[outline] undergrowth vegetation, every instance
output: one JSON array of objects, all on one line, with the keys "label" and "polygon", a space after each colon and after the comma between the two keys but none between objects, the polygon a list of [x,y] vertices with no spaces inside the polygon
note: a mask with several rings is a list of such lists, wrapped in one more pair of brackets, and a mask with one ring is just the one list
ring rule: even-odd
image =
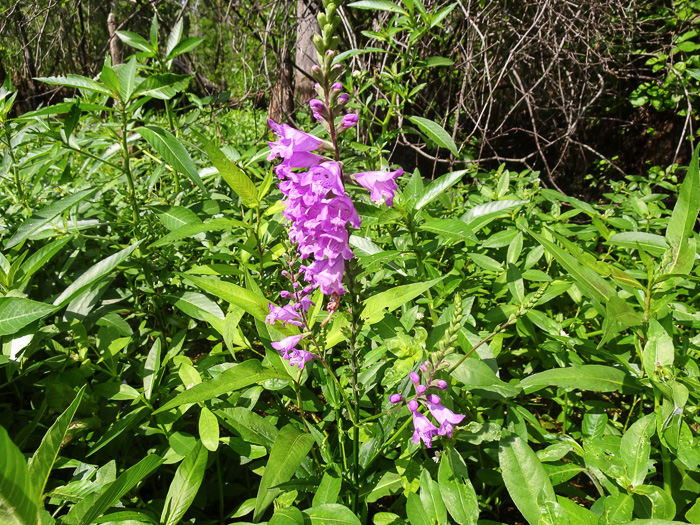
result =
[{"label": "undergrowth vegetation", "polygon": [[[191,76],[172,73],[172,60],[200,45],[201,39],[183,38],[181,24],[164,36],[155,22],[148,38],[124,31],[119,36],[136,53],[122,65],[106,63],[96,79],[76,75],[42,78],[47,84],[69,88],[62,102],[9,118],[15,94],[8,81],[0,92],[2,174],[0,197],[0,523],[74,525],[95,523],[444,524],[551,524],[700,523],[700,441],[699,436],[700,356],[696,219],[700,210],[700,175],[697,151],[687,170],[658,171],[617,181],[601,203],[588,203],[541,186],[539,172],[470,167],[437,177],[414,170],[395,179],[399,189],[367,193],[363,173],[401,173],[387,162],[392,115],[370,143],[360,141],[374,118],[368,78],[344,65],[353,53],[336,54],[334,6],[328,3],[316,47],[324,64],[317,73],[321,118],[306,130],[327,140],[306,150],[326,155],[324,165],[342,166],[346,191],[362,223],[345,239],[355,256],[345,262],[344,294],[313,285],[300,322],[274,322],[299,255],[290,240],[283,179],[302,175],[273,166],[269,130],[264,113],[252,106],[221,112],[216,101],[187,92]],[[434,120],[408,115],[416,136],[463,159],[468,156]],[[382,102],[401,112],[401,96]],[[337,80],[351,97],[339,103]],[[279,350],[291,341],[306,350]]]}]

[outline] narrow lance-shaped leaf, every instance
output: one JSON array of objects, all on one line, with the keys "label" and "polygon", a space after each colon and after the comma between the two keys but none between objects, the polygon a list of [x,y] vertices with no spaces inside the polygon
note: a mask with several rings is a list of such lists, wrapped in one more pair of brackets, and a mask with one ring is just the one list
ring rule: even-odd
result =
[{"label": "narrow lance-shaped leaf", "polygon": [[428,119],[420,117],[408,116],[408,120],[415,124],[419,129],[425,133],[427,137],[437,144],[438,146],[446,148],[452,152],[456,157],[458,154],[458,150],[456,145],[448,133],[438,124]]},{"label": "narrow lance-shaped leaf", "polygon": [[20,297],[2,297],[0,300],[0,336],[5,335],[11,335],[16,333],[34,321],[47,316],[57,310],[58,307]]},{"label": "narrow lance-shaped leaf", "polygon": [[64,86],[74,88],[82,89],[112,96],[117,96],[113,93],[106,86],[84,76],[74,74],[70,74],[65,76],[41,77],[35,79],[48,84]]},{"label": "narrow lance-shaped leaf", "polygon": [[38,503],[24,456],[19,449],[12,441],[4,428],[0,425],[0,477],[0,523],[8,525],[31,525],[39,523],[39,510]]},{"label": "narrow lance-shaped leaf", "polygon": [[133,130],[140,134],[166,162],[178,171],[191,179],[202,191],[206,192],[206,189],[192,160],[189,154],[181,143],[173,134],[166,130],[156,126],[146,126]]},{"label": "narrow lance-shaped leaf", "polygon": [[361,314],[361,318],[366,321],[368,325],[373,324],[381,320],[384,315],[384,311],[391,311],[420,295],[445,278],[445,275],[443,277],[420,283],[399,286],[372,296],[364,302],[365,306]]},{"label": "narrow lance-shaped leaf", "polygon": [[205,473],[208,455],[207,449],[203,446],[200,440],[183,460],[179,466],[171,483],[167,494],[162,514],[159,522],[166,525],[174,525],[178,523],[192,503],[202,482]]},{"label": "narrow lance-shaped leaf", "polygon": [[309,434],[301,431],[291,425],[287,425],[281,429],[276,438],[271,451],[270,456],[259,486],[253,518],[253,523],[258,523],[265,511],[281,491],[274,487],[291,479],[294,473],[311,449],[314,443],[314,438]]},{"label": "narrow lance-shaped leaf", "polygon": [[700,208],[700,172],[699,163],[700,145],[695,150],[695,151],[690,163],[684,180],[679,190],[678,198],[666,231],[666,239],[671,247],[675,250],[679,250],[682,240],[690,236],[694,228]]},{"label": "narrow lance-shaped leaf", "polygon": [[423,195],[416,204],[416,209],[418,210],[431,202],[441,194],[458,182],[460,181],[467,172],[467,170],[461,170],[446,174],[433,181],[426,189]]},{"label": "narrow lance-shaped leaf", "polygon": [[86,387],[84,385],[79,391],[71,404],[58,418],[45,434],[39,446],[32,457],[29,461],[28,466],[35,492],[41,501],[47,480],[55,462],[68,429],[79,406]]}]

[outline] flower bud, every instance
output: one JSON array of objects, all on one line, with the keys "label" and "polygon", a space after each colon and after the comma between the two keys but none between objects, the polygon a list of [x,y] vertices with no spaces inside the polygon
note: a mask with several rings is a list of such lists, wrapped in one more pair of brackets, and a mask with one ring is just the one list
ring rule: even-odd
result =
[{"label": "flower bud", "polygon": [[403,401],[403,396],[402,396],[398,394],[394,394],[390,396],[390,402],[395,404],[400,402]]},{"label": "flower bud", "polygon": [[325,107],[322,101],[318,99],[311,99],[309,102],[309,106],[310,106],[312,110],[320,113],[321,112],[325,109]]},{"label": "flower bud", "polygon": [[440,404],[441,400],[441,399],[439,396],[432,394],[428,396],[428,401],[435,404]]},{"label": "flower bud", "polygon": [[286,270],[282,270],[281,273],[283,276],[289,278],[290,276],[289,272]]},{"label": "flower bud", "polygon": [[427,389],[428,388],[424,385],[417,385],[416,390],[419,395],[425,393],[425,392]]},{"label": "flower bud", "polygon": [[336,82],[331,85],[332,90],[339,91],[343,89],[343,87],[341,83],[340,82]]},{"label": "flower bud", "polygon": [[444,390],[446,389],[448,385],[446,381],[442,380],[436,380],[434,384],[435,388],[442,390]]},{"label": "flower bud", "polygon": [[285,291],[281,291],[280,294],[281,297],[286,299],[290,298],[292,294],[288,291],[284,290]]},{"label": "flower bud", "polygon": [[420,376],[415,372],[411,372],[410,375],[410,380],[415,384],[419,384],[420,382]]},{"label": "flower bud", "polygon": [[343,106],[348,102],[350,97],[347,93],[342,93],[344,94],[339,95],[337,99],[337,105],[339,106]]},{"label": "flower bud", "polygon": [[418,408],[418,402],[414,399],[413,399],[408,403],[409,409],[413,412],[415,412]]},{"label": "flower bud", "polygon": [[351,113],[344,115],[341,121],[341,126],[344,128],[351,128],[355,126],[358,122],[359,118],[357,114]]}]

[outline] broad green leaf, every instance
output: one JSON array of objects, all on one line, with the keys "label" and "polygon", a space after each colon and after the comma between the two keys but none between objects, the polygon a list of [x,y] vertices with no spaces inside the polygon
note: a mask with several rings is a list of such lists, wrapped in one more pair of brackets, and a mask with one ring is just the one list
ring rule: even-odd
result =
[{"label": "broad green leaf", "polygon": [[147,96],[161,100],[168,100],[172,98],[180,92],[187,88],[192,77],[192,75],[163,74],[161,75],[152,75],[148,77],[136,87],[133,96]]},{"label": "broad green leaf", "polygon": [[674,252],[678,252],[681,247],[682,241],[691,235],[694,229],[700,209],[700,172],[699,163],[700,145],[695,150],[684,179],[678,193],[678,197],[670,220],[668,224],[665,236],[668,243]]},{"label": "broad green leaf", "polygon": [[602,392],[610,392],[625,389],[639,390],[639,387],[635,378],[625,371],[611,366],[599,365],[583,365],[574,367],[551,369],[530,376],[520,381],[519,386],[528,394],[543,388],[550,386],[572,389]]},{"label": "broad green leaf", "polygon": [[630,249],[636,249],[639,247],[654,255],[661,255],[668,247],[666,240],[662,236],[650,233],[642,232],[621,232],[611,236],[608,242],[612,245]]},{"label": "broad green leaf", "polygon": [[520,206],[529,202],[524,200],[502,200],[481,204],[471,208],[460,218],[469,225],[473,232],[476,232],[494,220],[508,215]]},{"label": "broad green leaf", "polygon": [[169,60],[183,54],[188,52],[197,47],[205,41],[204,38],[196,37],[189,37],[178,43],[168,54],[166,58]]},{"label": "broad green leaf", "polygon": [[468,253],[468,255],[475,264],[481,268],[488,271],[501,272],[503,268],[502,264],[493,258],[483,254],[475,253]]},{"label": "broad green leaf", "polygon": [[163,459],[153,454],[149,454],[135,465],[128,469],[113,482],[80,519],[79,525],[90,525],[108,509],[118,503],[120,499],[140,481],[150,474],[156,468],[162,463]]},{"label": "broad green leaf", "polygon": [[279,431],[274,443],[259,486],[253,518],[254,523],[259,522],[264,512],[281,491],[277,486],[290,480],[313,446],[315,440],[310,434],[300,431],[289,423]]},{"label": "broad green leaf", "polygon": [[304,525],[304,514],[298,509],[294,507],[285,507],[277,510],[270,520],[268,521],[268,525]]},{"label": "broad green leaf", "polygon": [[365,306],[360,316],[369,325],[373,324],[379,321],[384,317],[385,311],[390,312],[417,297],[445,278],[445,276],[425,282],[399,286],[380,293],[373,296],[364,301]]},{"label": "broad green leaf", "polygon": [[156,387],[158,376],[158,372],[160,368],[161,358],[161,339],[157,338],[151,348],[144,363],[143,381],[144,389],[144,396],[146,400],[150,400],[152,396],[155,385]]},{"label": "broad green leaf", "polygon": [[167,297],[174,301],[173,305],[191,317],[199,320],[206,321],[204,314],[208,314],[216,318],[224,320],[225,316],[218,304],[206,296],[200,293],[185,291]]},{"label": "broad green leaf", "polygon": [[68,429],[79,406],[86,387],[84,385],[77,393],[75,398],[69,406],[57,419],[44,436],[39,446],[34,453],[28,463],[28,468],[36,496],[42,499],[47,480],[55,462]]},{"label": "broad green leaf", "polygon": [[420,497],[416,493],[412,492],[407,495],[406,512],[407,517],[411,525],[434,525],[424,507]]},{"label": "broad green leaf", "polygon": [[554,490],[544,468],[528,444],[515,433],[507,437],[502,437],[499,443],[499,462],[501,469],[504,483],[513,501],[530,525],[537,525],[542,514],[541,505],[547,502],[557,502]]},{"label": "broad green leaf", "polygon": [[447,509],[441,495],[438,483],[435,482],[427,470],[423,469],[420,479],[420,498],[423,506],[431,521],[437,521],[438,525],[447,523]]},{"label": "broad green leaf", "polygon": [[192,224],[202,225],[201,219],[190,209],[180,206],[160,206],[153,206],[152,208],[159,219],[166,228],[171,231],[175,231],[184,226]]},{"label": "broad green leaf", "polygon": [[348,7],[353,7],[357,9],[368,10],[386,11],[400,14],[407,15],[406,11],[397,5],[387,0],[362,0],[348,4]]},{"label": "broad green leaf", "polygon": [[117,93],[114,93],[104,85],[84,76],[74,74],[70,74],[65,76],[43,77],[36,78],[36,80],[52,85],[66,86],[67,87],[82,89],[111,96],[116,97]]},{"label": "broad green leaf", "polygon": [[128,31],[116,31],[117,37],[123,42],[131,47],[150,54],[153,55],[153,50],[151,44],[146,40],[142,37],[136,33]]},{"label": "broad green leaf", "polygon": [[11,335],[16,333],[34,321],[47,316],[56,311],[58,307],[20,297],[0,297],[0,336],[5,335]]},{"label": "broad green leaf", "polygon": [[631,306],[625,301],[616,295],[609,298],[605,306],[606,313],[603,324],[603,336],[598,344],[598,348],[602,347],[620,332],[631,327],[642,325],[643,320],[642,316],[633,310]]},{"label": "broad green leaf", "polygon": [[90,267],[72,283],[54,300],[53,304],[62,308],[75,297],[100,280],[109,275],[112,271],[129,257],[132,253],[144,240],[140,240],[124,249],[102,260]]},{"label": "broad green leaf", "polygon": [[479,514],[479,506],[477,496],[469,478],[466,464],[457,451],[449,445],[443,453],[440,459],[440,465],[438,473],[438,482],[443,501],[453,520],[460,525],[476,525]]},{"label": "broad green leaf", "polygon": [[136,58],[132,56],[132,57],[126,64],[122,64],[114,68],[117,74],[120,89],[119,91],[124,101],[128,102],[131,98],[135,88],[136,82],[136,77],[137,63]]},{"label": "broad green leaf", "polygon": [[[471,357],[464,360],[451,374],[454,378],[462,384],[464,389],[468,391],[474,390],[479,391],[479,394],[485,397],[506,398],[517,396],[520,392],[519,389],[499,379],[491,368],[483,361],[477,357]],[[455,353],[445,359],[453,366],[461,357]]]},{"label": "broad green leaf", "polygon": [[5,248],[8,249],[22,242],[38,230],[51,222],[56,217],[76,204],[94,193],[95,189],[87,189],[65,197],[49,205],[34,213],[29,219],[25,220],[12,237],[5,243]]},{"label": "broad green leaf", "polygon": [[214,378],[195,385],[181,393],[154,412],[157,413],[185,404],[203,402],[223,394],[232,392],[253,384],[272,378],[283,379],[275,370],[263,368],[260,361],[251,359],[227,369]]},{"label": "broad green leaf", "polygon": [[367,503],[372,503],[385,496],[395,493],[402,488],[401,477],[396,472],[386,471],[382,476],[371,484],[367,484],[363,485],[360,494],[363,498],[366,494],[366,499]]},{"label": "broad green leaf", "polygon": [[436,198],[462,179],[469,170],[461,170],[446,174],[431,182],[420,199],[417,202],[415,207],[418,211],[423,207],[431,202]]},{"label": "broad green leaf", "polygon": [[421,230],[440,235],[450,240],[463,241],[470,241],[477,242],[477,238],[468,225],[462,220],[455,218],[447,218],[443,219],[435,219],[427,221],[419,226]]},{"label": "broad green leaf", "polygon": [[90,450],[87,455],[88,457],[97,452],[120,435],[140,423],[146,416],[149,409],[145,406],[141,406],[125,415],[123,418],[117,420],[110,426],[106,432],[102,433]]},{"label": "broad green leaf", "polygon": [[441,147],[449,149],[456,157],[459,153],[457,147],[449,134],[438,124],[428,119],[412,116],[407,116],[408,120],[414,124],[431,140]]},{"label": "broad green leaf", "polygon": [[607,497],[603,503],[603,509],[598,522],[601,525],[621,525],[630,521],[632,517],[632,513],[634,508],[634,501],[631,495],[625,494],[615,494]]},{"label": "broad green leaf", "polygon": [[36,272],[57,253],[72,239],[72,236],[68,236],[57,239],[42,247],[33,253],[24,261],[17,274],[17,281],[25,281]]},{"label": "broad green leaf", "polygon": [[144,126],[133,130],[141,135],[165,161],[178,171],[188,177],[205,193],[206,189],[192,160],[189,154],[181,143],[173,134],[166,130],[156,126]]},{"label": "broad green leaf", "polygon": [[166,46],[165,50],[166,56],[171,52],[180,41],[182,37],[183,29],[183,18],[179,18],[173,27],[168,37],[166,42]]},{"label": "broad green leaf", "polygon": [[233,428],[246,442],[261,445],[270,450],[277,436],[278,432],[277,427],[266,418],[247,408],[241,407],[234,407],[214,411],[221,417],[224,424]]},{"label": "broad green leaf", "polygon": [[650,440],[654,434],[656,429],[656,418],[655,414],[650,414],[638,420],[628,428],[621,438],[620,447],[620,457],[624,461],[628,479],[632,489],[637,486],[643,484],[647,474],[651,447]]},{"label": "broad green leaf", "polygon": [[190,453],[183,459],[176,472],[168,490],[160,520],[160,524],[173,525],[178,523],[192,503],[204,478],[208,455],[207,450],[199,440]]},{"label": "broad green leaf", "polygon": [[332,471],[326,471],[323,476],[319,485],[318,489],[314,495],[312,502],[312,506],[314,507],[326,504],[332,504],[336,503],[339,495],[342,483],[342,478]]},{"label": "broad green leaf", "polygon": [[207,450],[214,452],[217,450],[219,442],[219,422],[217,417],[206,407],[202,407],[199,420],[199,434],[202,443]]},{"label": "broad green leaf", "polygon": [[39,513],[38,500],[24,456],[19,449],[12,441],[4,428],[0,426],[0,481],[0,523],[8,525],[35,525],[39,523]]},{"label": "broad green leaf", "polygon": [[312,525],[360,525],[361,523],[358,517],[348,508],[339,504],[324,504],[326,505],[315,506],[303,511],[303,513],[308,520],[305,520],[304,523],[309,523]]},{"label": "broad green leaf", "polygon": [[[266,317],[269,313],[269,301],[263,297],[247,289],[232,283],[212,278],[199,277],[191,275],[185,275],[186,279],[190,281],[195,285],[219,298],[239,307],[259,321],[264,322]],[[279,325],[274,329],[285,335],[290,335],[296,333],[292,328]]]},{"label": "broad green leaf", "polygon": [[200,233],[230,229],[241,225],[240,221],[222,218],[218,218],[202,223],[191,223],[180,227],[150,245],[151,248],[159,247],[171,244],[182,239],[189,239]]},{"label": "broad green leaf", "polygon": [[217,147],[205,137],[198,133],[194,133],[197,138],[202,144],[211,162],[217,169],[222,177],[235,193],[240,197],[243,204],[249,207],[256,207],[258,204],[258,196],[256,187],[245,172],[233,162]]},{"label": "broad green leaf", "polygon": [[656,319],[651,318],[649,322],[648,334],[648,338],[643,351],[643,363],[645,372],[650,378],[654,377],[657,367],[671,367],[674,362],[675,353],[673,341],[661,324]]}]

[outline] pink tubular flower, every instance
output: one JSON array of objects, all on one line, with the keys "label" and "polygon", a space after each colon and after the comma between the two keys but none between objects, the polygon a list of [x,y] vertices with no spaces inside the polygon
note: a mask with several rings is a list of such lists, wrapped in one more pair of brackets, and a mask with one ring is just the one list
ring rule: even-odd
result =
[{"label": "pink tubular flower", "polygon": [[440,398],[435,395],[429,395],[426,404],[431,414],[441,425],[438,431],[438,434],[444,436],[451,437],[452,435],[453,426],[459,424],[464,419],[465,415],[454,414],[452,411],[440,404]]},{"label": "pink tubular flower", "polygon": [[438,429],[428,418],[417,411],[413,411],[413,421],[414,427],[413,440],[414,444],[418,444],[422,440],[428,449],[432,447],[432,440],[438,433]]},{"label": "pink tubular flower", "polygon": [[289,352],[295,349],[296,345],[300,342],[304,335],[297,335],[295,336],[289,336],[279,341],[271,343],[271,346],[277,350],[283,353]]},{"label": "pink tubular flower", "polygon": [[322,141],[318,138],[314,136],[295,129],[285,124],[280,125],[269,119],[268,123],[280,140],[269,143],[270,151],[267,160],[273,160],[278,156],[283,158],[287,166],[294,168],[301,168],[314,166],[319,163],[323,158],[310,152],[317,150],[321,147]]},{"label": "pink tubular flower", "polygon": [[382,203],[386,202],[387,206],[393,206],[394,195],[398,187],[394,179],[400,177],[403,173],[403,169],[399,169],[393,172],[373,171],[358,173],[354,175],[355,180],[362,186],[371,192],[370,198],[374,202]]},{"label": "pink tubular flower", "polygon": [[289,360],[289,366],[296,366],[300,369],[303,369],[305,364],[311,360],[320,358],[316,354],[303,350],[294,350],[283,356],[283,358]]},{"label": "pink tubular flower", "polygon": [[275,320],[281,320],[284,327],[288,323],[292,325],[300,327],[302,326],[301,317],[298,312],[294,309],[293,305],[289,305],[282,307],[278,307],[271,303],[269,305],[270,313],[265,317],[265,322],[269,324],[275,324]]}]

